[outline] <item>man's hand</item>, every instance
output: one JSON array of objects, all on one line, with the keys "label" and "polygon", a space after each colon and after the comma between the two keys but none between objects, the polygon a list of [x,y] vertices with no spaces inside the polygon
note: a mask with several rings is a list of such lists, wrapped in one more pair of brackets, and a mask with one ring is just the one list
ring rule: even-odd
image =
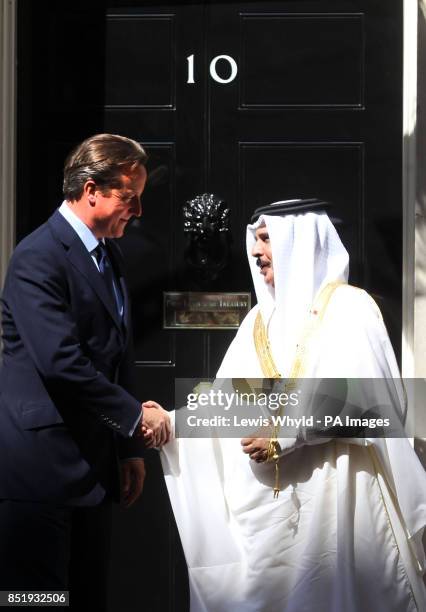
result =
[{"label": "man's hand", "polygon": [[145,476],[145,467],[144,460],[141,458],[124,459],[121,463],[122,487],[122,496],[125,507],[128,507],[133,504],[142,492]]},{"label": "man's hand", "polygon": [[243,438],[241,441],[242,449],[244,453],[249,454],[249,458],[259,463],[266,461],[267,457],[267,453],[269,444],[269,439],[265,438],[257,438]]},{"label": "man's hand", "polygon": [[[266,461],[270,439],[268,438],[262,438],[253,437],[249,438],[243,438],[241,441],[244,453],[249,454],[249,458],[259,463]],[[278,439],[278,448],[279,456],[282,457],[292,452],[296,449],[303,445],[304,442],[302,438],[292,437],[287,437]],[[324,438],[324,442],[329,440]]]},{"label": "man's hand", "polygon": [[155,401],[147,401],[142,404],[143,410],[143,417],[141,425],[141,432],[144,437],[147,447],[155,447],[159,448],[169,441],[171,433],[171,427],[169,414]]},{"label": "man's hand", "polygon": [[249,455],[250,459],[260,463],[266,461],[267,457],[270,438],[272,431],[272,425],[266,425],[254,431],[251,437],[242,438],[241,443],[243,452]]}]

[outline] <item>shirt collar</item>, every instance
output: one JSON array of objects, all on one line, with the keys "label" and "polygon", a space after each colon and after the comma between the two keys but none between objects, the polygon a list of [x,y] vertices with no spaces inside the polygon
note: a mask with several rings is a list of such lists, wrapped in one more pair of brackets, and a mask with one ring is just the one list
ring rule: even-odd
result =
[{"label": "shirt collar", "polygon": [[79,236],[83,243],[89,253],[93,251],[98,245],[99,241],[88,227],[73,211],[65,200],[61,205],[58,210]]}]

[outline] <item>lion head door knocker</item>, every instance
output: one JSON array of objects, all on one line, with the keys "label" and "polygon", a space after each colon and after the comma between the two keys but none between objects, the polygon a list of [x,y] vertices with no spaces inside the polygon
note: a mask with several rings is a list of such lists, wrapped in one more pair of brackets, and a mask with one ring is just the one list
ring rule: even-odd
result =
[{"label": "lion head door knocker", "polygon": [[229,223],[230,211],[225,202],[215,195],[205,193],[190,200],[183,206],[184,224],[184,231],[186,236],[185,255],[185,260],[187,264],[196,274],[199,280],[204,283],[216,280],[228,262],[231,241]]}]

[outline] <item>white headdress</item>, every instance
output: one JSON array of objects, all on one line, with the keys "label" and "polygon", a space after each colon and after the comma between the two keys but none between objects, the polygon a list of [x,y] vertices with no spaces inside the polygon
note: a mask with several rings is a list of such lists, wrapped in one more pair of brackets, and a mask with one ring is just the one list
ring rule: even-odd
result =
[{"label": "white headdress", "polygon": [[[327,284],[333,282],[348,282],[349,256],[327,214],[323,211],[277,216],[273,207],[284,202],[271,204],[271,215],[261,214],[255,223],[247,226],[247,252],[258,302],[265,325],[270,325],[269,336],[272,343],[279,342],[281,347],[279,353],[283,354],[282,346],[285,346],[285,363],[280,364],[284,375],[288,374],[302,329],[317,294]],[[271,244],[275,287],[266,284],[252,255],[256,231],[262,224],[266,225]]]}]

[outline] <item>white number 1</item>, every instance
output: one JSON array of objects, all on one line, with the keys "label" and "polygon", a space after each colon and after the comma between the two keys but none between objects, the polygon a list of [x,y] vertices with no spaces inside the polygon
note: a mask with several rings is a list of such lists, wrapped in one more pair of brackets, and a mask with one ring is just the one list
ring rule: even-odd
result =
[{"label": "white number 1", "polygon": [[188,78],[187,83],[191,84],[195,84],[194,77],[194,54],[191,55],[187,57],[188,67]]}]

